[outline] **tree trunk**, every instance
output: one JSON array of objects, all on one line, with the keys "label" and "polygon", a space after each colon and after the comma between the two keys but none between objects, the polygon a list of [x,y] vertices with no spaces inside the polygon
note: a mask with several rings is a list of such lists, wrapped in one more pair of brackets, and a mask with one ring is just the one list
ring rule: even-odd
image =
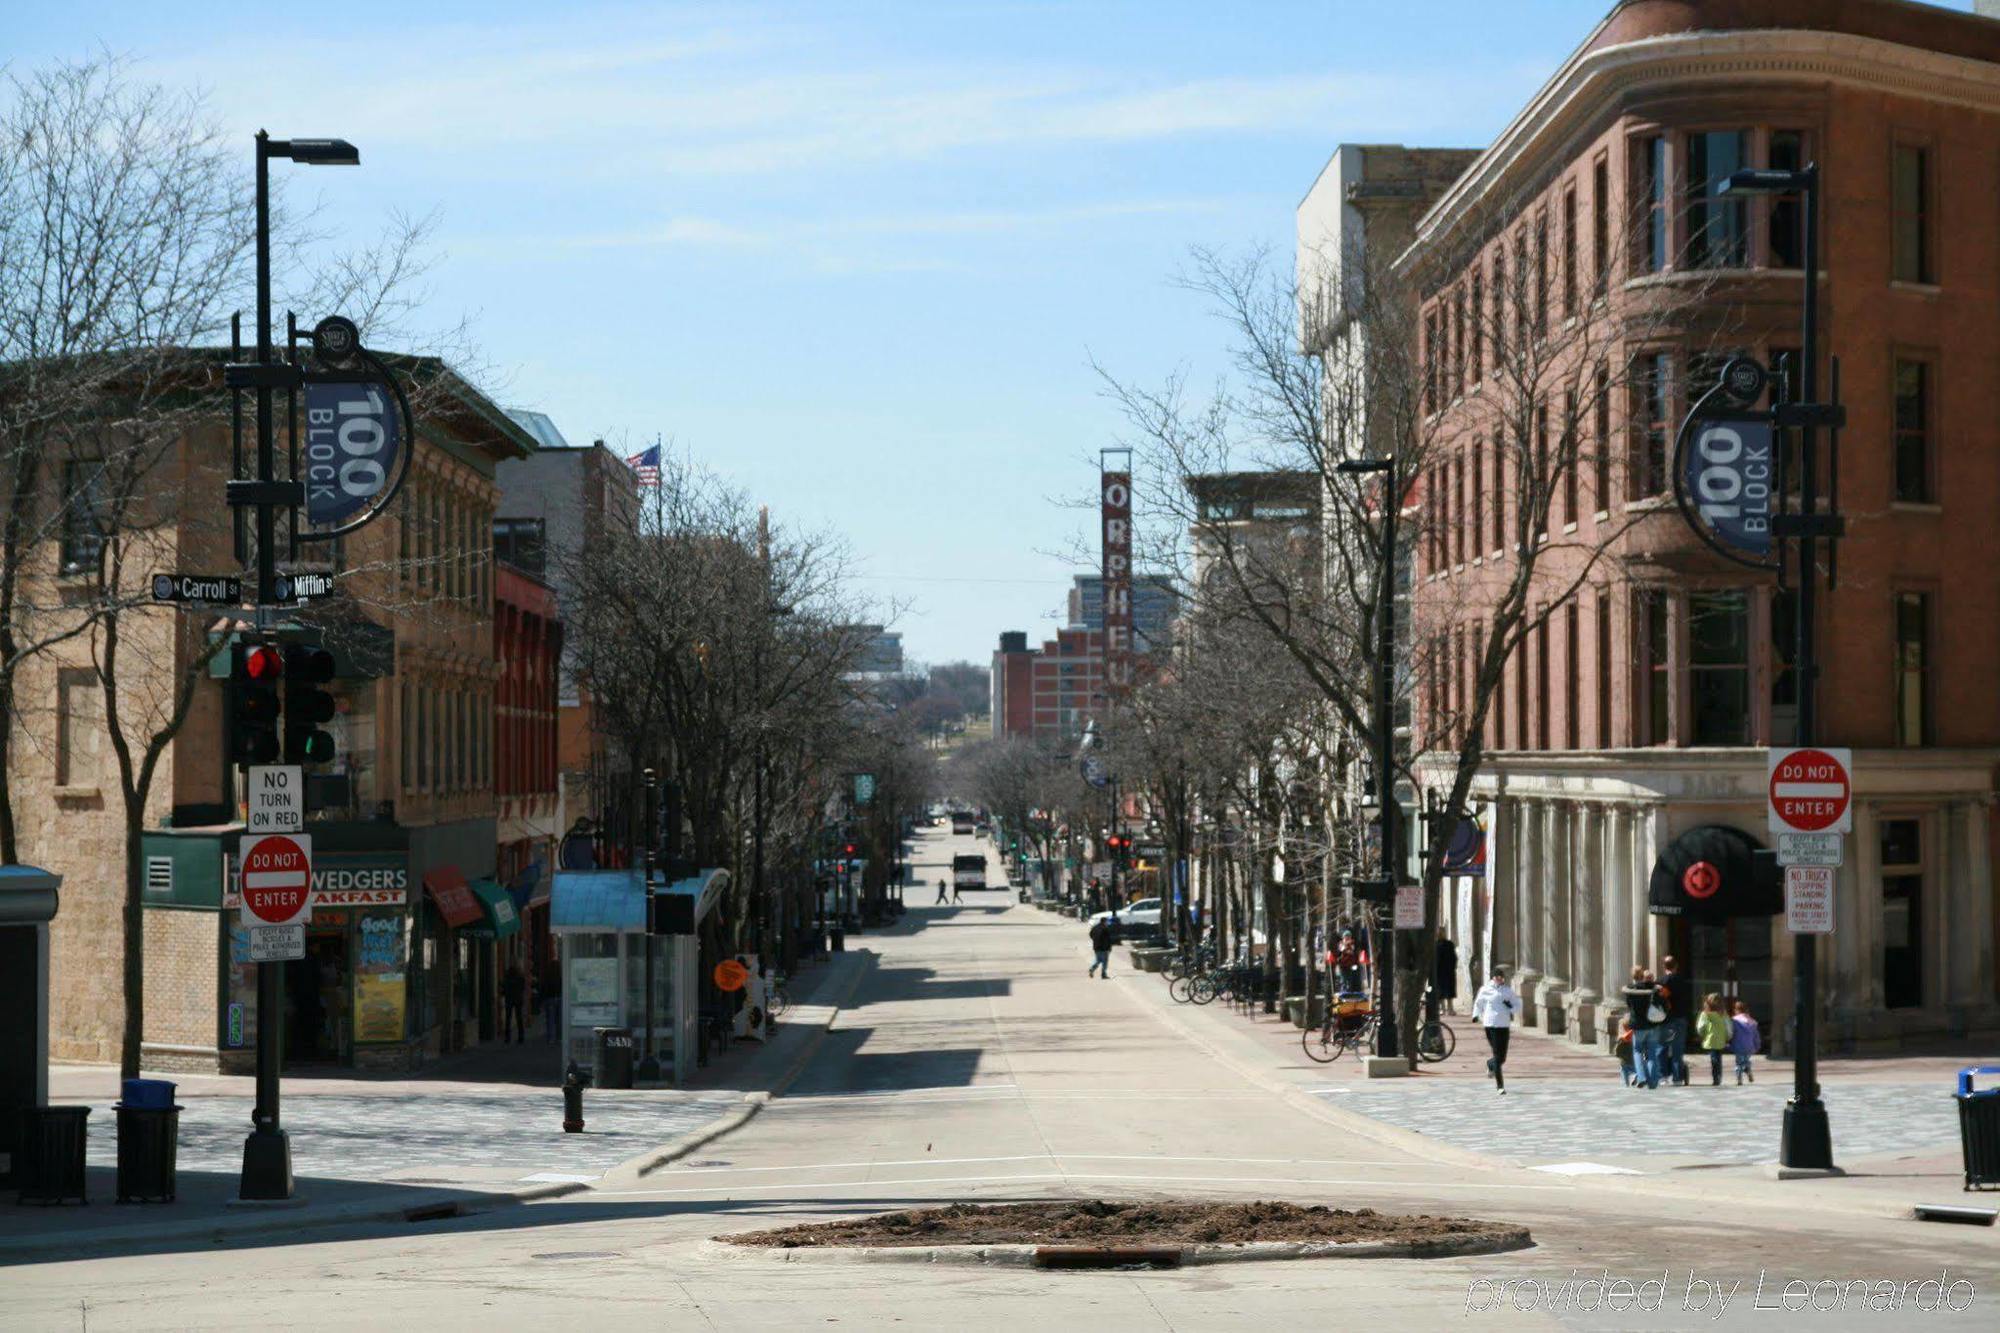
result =
[{"label": "tree trunk", "polygon": [[17,833],[12,802],[10,771],[14,713],[11,673],[0,685],[0,864],[9,865],[19,864]]}]

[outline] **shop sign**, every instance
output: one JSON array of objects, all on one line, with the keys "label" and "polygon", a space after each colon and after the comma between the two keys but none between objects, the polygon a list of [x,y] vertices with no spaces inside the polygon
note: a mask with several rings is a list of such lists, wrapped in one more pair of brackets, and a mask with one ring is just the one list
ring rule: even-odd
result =
[{"label": "shop sign", "polygon": [[[402,853],[322,853],[313,860],[311,902],[314,907],[359,907],[402,906],[407,902],[408,870]],[[235,877],[230,875],[231,890],[225,897],[225,907],[240,907],[240,898],[235,889]]]}]

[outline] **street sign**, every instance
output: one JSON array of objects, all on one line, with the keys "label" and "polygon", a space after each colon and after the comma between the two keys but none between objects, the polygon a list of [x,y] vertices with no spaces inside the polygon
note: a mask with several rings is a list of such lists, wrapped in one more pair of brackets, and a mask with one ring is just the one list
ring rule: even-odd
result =
[{"label": "street sign", "polygon": [[1834,867],[1795,865],[1785,868],[1785,902],[1787,927],[1793,934],[1830,934],[1833,930]]},{"label": "street sign", "polygon": [[1797,833],[1785,832],[1778,835],[1777,862],[1784,866],[1818,866],[1839,867],[1843,862],[1844,836],[1836,833]]},{"label": "street sign", "polygon": [[303,770],[301,766],[291,765],[249,766],[248,778],[246,832],[254,834],[298,831],[303,828],[304,808]]},{"label": "street sign", "polygon": [[1399,930],[1420,929],[1424,926],[1423,886],[1416,884],[1399,885],[1396,891],[1394,915],[1394,928]]},{"label": "street sign", "polygon": [[248,925],[285,925],[310,921],[311,841],[308,834],[277,834],[245,835],[239,840],[241,919]]},{"label": "street sign", "polygon": [[876,776],[872,773],[862,772],[853,775],[854,797],[856,805],[866,805],[872,802],[876,788]]},{"label": "street sign", "polygon": [[1773,748],[1769,750],[1768,829],[1773,832],[1844,833],[1851,831],[1851,750],[1844,748]]},{"label": "street sign", "polygon": [[158,573],[152,577],[152,597],[155,602],[233,604],[242,601],[242,580],[235,576],[168,573]]},{"label": "street sign", "polygon": [[1081,775],[1088,784],[1095,788],[1102,788],[1108,785],[1110,775],[1108,767],[1103,758],[1094,753],[1085,755],[1081,762]]},{"label": "street sign", "polygon": [[305,421],[304,476],[308,522],[318,527],[352,519],[380,495],[397,468],[402,442],[402,419],[389,387],[371,379],[309,379],[304,386]]},{"label": "street sign", "polygon": [[253,925],[249,931],[248,961],[259,963],[291,961],[304,958],[305,927],[302,923],[282,925]]},{"label": "street sign", "polygon": [[1718,542],[1756,560],[1770,556],[1773,485],[1773,431],[1768,419],[1760,415],[1702,420],[1690,419],[1685,430],[1680,479],[1691,520]]},{"label": "street sign", "polygon": [[309,572],[307,573],[279,574],[274,578],[273,588],[275,597],[281,602],[310,600],[330,596],[335,588],[335,580],[332,574]]}]

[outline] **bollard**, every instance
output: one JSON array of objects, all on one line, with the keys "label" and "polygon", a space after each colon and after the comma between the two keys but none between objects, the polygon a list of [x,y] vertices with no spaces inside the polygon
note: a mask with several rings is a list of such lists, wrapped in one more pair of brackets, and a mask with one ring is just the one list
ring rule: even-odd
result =
[{"label": "bollard", "polygon": [[564,1117],[563,1128],[565,1133],[581,1133],[584,1129],[582,1091],[591,1081],[590,1076],[582,1071],[573,1059],[569,1064],[561,1087],[564,1101]]}]

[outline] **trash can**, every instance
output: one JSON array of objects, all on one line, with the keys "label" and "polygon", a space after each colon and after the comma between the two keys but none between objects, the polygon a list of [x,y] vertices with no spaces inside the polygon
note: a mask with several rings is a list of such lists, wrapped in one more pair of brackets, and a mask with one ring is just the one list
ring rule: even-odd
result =
[{"label": "trash can", "polygon": [[636,1042],[632,1031],[627,1028],[596,1028],[595,1032],[597,1041],[597,1072],[595,1083],[598,1088],[615,1089],[629,1089],[633,1088],[636,1057]]},{"label": "trash can", "polygon": [[836,952],[844,951],[846,932],[842,926],[835,926],[830,928],[831,949]]},{"label": "trash can", "polygon": [[155,1079],[131,1078],[122,1081],[122,1095],[120,1105],[145,1109],[168,1109],[174,1107],[174,1098],[177,1085],[171,1081]]},{"label": "trash can", "polygon": [[1957,1094],[1964,1168],[1964,1189],[2000,1187],[2000,1086],[1975,1089],[1975,1079],[1984,1076],[2000,1077],[2000,1065],[1963,1068],[1959,1073]]},{"label": "trash can", "polygon": [[49,1205],[71,1201],[86,1203],[86,1151],[88,1106],[47,1106],[22,1108],[14,1171],[19,1203]]},{"label": "trash can", "polygon": [[[114,1107],[117,1114],[117,1202],[122,1203],[174,1202],[176,1195],[178,1104],[134,1106],[122,1101]],[[173,1083],[162,1084],[171,1091]]]}]

